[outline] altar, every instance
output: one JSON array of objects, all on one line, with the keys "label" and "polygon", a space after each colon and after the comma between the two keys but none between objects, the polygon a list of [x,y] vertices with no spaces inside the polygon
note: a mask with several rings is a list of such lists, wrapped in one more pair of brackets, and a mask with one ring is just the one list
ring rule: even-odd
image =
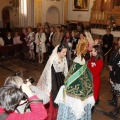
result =
[{"label": "altar", "polygon": [[[106,35],[106,29],[100,29],[92,28],[91,30],[91,34],[103,36],[105,33]],[[120,38],[120,31],[111,31],[111,33],[113,36],[118,38],[119,36]]]}]

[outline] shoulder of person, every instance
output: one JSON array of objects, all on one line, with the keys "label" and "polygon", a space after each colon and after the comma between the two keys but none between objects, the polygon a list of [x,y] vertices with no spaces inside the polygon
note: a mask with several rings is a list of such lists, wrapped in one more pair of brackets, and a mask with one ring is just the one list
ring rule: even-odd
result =
[{"label": "shoulder of person", "polygon": [[112,36],[113,38],[113,34],[109,34]]},{"label": "shoulder of person", "polygon": [[77,56],[76,58],[75,56],[74,62],[79,63],[81,65],[85,64],[85,59],[83,57],[81,60],[81,56]]}]

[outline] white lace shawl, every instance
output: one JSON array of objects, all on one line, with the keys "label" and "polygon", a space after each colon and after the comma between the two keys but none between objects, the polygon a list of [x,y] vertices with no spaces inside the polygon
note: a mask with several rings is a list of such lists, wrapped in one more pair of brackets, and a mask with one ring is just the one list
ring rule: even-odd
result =
[{"label": "white lace shawl", "polygon": [[51,92],[52,85],[51,80],[52,82],[51,69],[52,65],[53,65],[56,72],[63,72],[65,76],[67,75],[68,71],[68,69],[66,57],[63,58],[62,62],[60,62],[58,57],[57,50],[58,46],[54,49],[52,54],[47,62],[47,63],[43,71],[37,84],[37,87],[42,90],[49,96],[50,96],[50,92]]}]

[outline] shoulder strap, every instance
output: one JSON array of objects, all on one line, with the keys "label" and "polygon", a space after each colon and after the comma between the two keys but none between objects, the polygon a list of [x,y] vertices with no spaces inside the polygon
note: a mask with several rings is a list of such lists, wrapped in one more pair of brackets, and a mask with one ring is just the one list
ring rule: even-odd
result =
[{"label": "shoulder strap", "polygon": [[[24,111],[25,113],[28,107],[29,107],[30,103],[37,102],[43,103],[43,100],[36,99],[34,100],[28,101],[25,107]],[[0,120],[1,120],[1,119],[0,118]]]},{"label": "shoulder strap", "polygon": [[21,112],[16,108],[15,110],[19,113]]},{"label": "shoulder strap", "polygon": [[1,114],[0,115],[0,120],[4,120],[10,115],[6,112],[5,112]]}]

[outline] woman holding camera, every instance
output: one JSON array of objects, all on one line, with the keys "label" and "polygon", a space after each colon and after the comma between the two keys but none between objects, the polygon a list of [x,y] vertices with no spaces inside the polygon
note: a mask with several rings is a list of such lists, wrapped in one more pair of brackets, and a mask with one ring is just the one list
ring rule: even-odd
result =
[{"label": "woman holding camera", "polygon": [[[17,76],[9,76],[5,81],[4,85],[14,85],[18,88],[20,88],[22,86],[23,82],[26,84],[28,84],[30,88],[34,95],[35,95],[42,101],[44,105],[48,103],[49,101],[49,97],[44,93],[46,92],[44,92],[36,87],[36,86],[33,85],[34,81],[35,80],[31,77],[23,81],[23,79],[21,77]],[[28,99],[26,97],[28,96],[24,96],[24,98],[23,103],[18,106],[15,110],[17,112],[22,114],[23,112],[24,114],[24,110],[27,103],[26,99]],[[28,109],[25,110],[30,111],[29,107]]]},{"label": "woman holding camera", "polygon": [[34,102],[30,103],[30,106],[31,112],[27,112],[23,114],[21,114],[14,112],[16,108],[21,102],[24,96],[25,93],[28,97],[28,99],[26,100],[30,101],[35,100],[39,100],[37,96],[35,95],[34,95],[29,86],[26,82],[26,84],[23,83],[21,87],[21,89],[17,87],[16,86],[11,84],[12,85],[6,85],[0,88],[0,120],[5,120],[3,119],[8,120],[44,120],[47,116],[46,110],[45,109],[42,103],[38,102]]}]

